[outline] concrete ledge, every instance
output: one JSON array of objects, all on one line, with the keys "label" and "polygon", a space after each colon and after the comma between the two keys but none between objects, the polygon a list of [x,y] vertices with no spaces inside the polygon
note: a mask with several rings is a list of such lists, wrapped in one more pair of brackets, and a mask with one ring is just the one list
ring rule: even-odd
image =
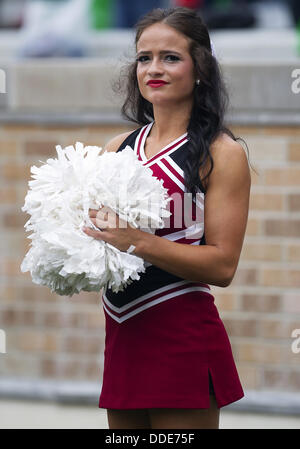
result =
[{"label": "concrete ledge", "polygon": [[[0,32],[0,68],[6,71],[7,85],[7,94],[0,94],[0,118],[3,123],[14,123],[68,124],[73,125],[107,123],[125,123],[120,116],[122,98],[112,90],[112,82],[118,79],[120,69],[133,55],[133,30],[109,30],[90,34],[87,39],[88,52],[86,57],[68,58],[17,58],[15,53],[21,41],[22,33]],[[294,69],[300,69],[300,56],[296,51],[297,41],[295,29],[282,30],[247,30],[215,31],[212,35],[229,92],[231,107],[228,116],[231,123],[236,124],[259,125],[300,125],[300,93],[296,92],[300,83],[295,80],[297,73]]]},{"label": "concrete ledge", "polygon": [[[0,398],[40,400],[67,403],[94,404],[98,405],[98,401],[101,389],[101,384],[93,382],[56,380],[20,378],[0,378]],[[269,390],[251,391],[247,390],[244,398],[232,404],[226,406],[226,410],[232,410],[250,412],[295,415],[300,415],[300,393],[292,392],[271,391]]]},{"label": "concrete ledge", "polygon": [[0,398],[37,400],[72,403],[78,403],[78,402],[87,404],[92,403],[97,403],[101,389],[101,384],[81,381],[63,381],[48,379],[39,380],[26,378],[0,378]]},{"label": "concrete ledge", "polygon": [[97,113],[93,113],[89,111],[81,111],[77,113],[62,112],[58,113],[44,112],[39,113],[27,111],[22,112],[4,111],[0,111],[0,122],[3,124],[34,124],[46,126],[52,126],[54,125],[58,127],[86,125],[132,125],[132,122],[123,119],[119,114],[105,111],[101,111]]},{"label": "concrete ledge", "polygon": [[236,110],[235,112],[231,112],[227,114],[226,118],[228,122],[233,125],[260,126],[270,126],[275,125],[282,126],[286,126],[298,128],[300,124],[300,113],[298,112],[285,111],[267,110],[256,110],[250,111]]},{"label": "concrete ledge", "polygon": [[39,112],[53,111],[58,112],[67,110],[71,113],[83,110],[95,111],[104,110],[110,112],[118,110],[122,99],[113,92],[111,83],[118,77],[120,66],[115,60],[105,59],[96,60],[87,58],[60,59],[54,58],[41,60],[35,59],[28,59],[24,61],[14,61],[10,66],[10,87],[8,106],[8,111],[18,111],[23,110]]},{"label": "concrete ledge", "polygon": [[[101,60],[90,58],[60,59],[43,60],[29,59],[25,61],[15,61],[6,65],[8,90],[6,94],[1,94],[0,112],[2,122],[45,123],[49,120],[52,124],[61,122],[79,124],[86,123],[90,120],[94,123],[105,121],[115,123],[119,116],[123,98],[112,91],[112,82],[117,79],[122,65],[114,60],[102,58]],[[229,113],[230,121],[237,124],[300,124],[300,93],[294,93],[292,87],[294,80],[292,74],[296,67],[300,68],[300,63],[295,60],[282,62],[268,61],[264,62],[260,61],[246,62],[238,61],[224,62],[222,67],[230,98],[231,106]]]},{"label": "concrete ledge", "polygon": [[[124,119],[116,112],[99,111],[98,113],[83,110],[77,113],[62,112],[58,113],[44,112],[36,113],[38,112],[20,111],[4,111],[0,109],[0,122],[3,124],[31,124],[45,126],[58,126],[56,127],[91,125],[122,125],[135,126],[134,123]],[[294,127],[297,128],[300,124],[300,113],[287,111],[288,112],[278,111],[239,111],[229,112],[226,117],[227,121],[230,125],[262,126],[273,125]]]}]

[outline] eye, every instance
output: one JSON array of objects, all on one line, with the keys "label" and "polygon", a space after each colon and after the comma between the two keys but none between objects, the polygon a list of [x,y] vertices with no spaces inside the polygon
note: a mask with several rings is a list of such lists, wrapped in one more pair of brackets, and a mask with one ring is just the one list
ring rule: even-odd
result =
[{"label": "eye", "polygon": [[167,55],[166,58],[171,58],[170,62],[171,61],[174,62],[179,60],[179,57],[178,57],[174,55]]},{"label": "eye", "polygon": [[137,60],[135,61],[140,62],[144,62],[144,59],[142,58],[149,58],[146,56],[141,56],[135,59]]},{"label": "eye", "polygon": [[[167,60],[170,62],[175,62],[179,60],[180,58],[175,55],[169,54],[170,55],[166,55],[165,58]],[[137,60],[135,61],[140,62],[144,62],[148,59],[150,58],[147,56],[141,56],[135,59]]]}]

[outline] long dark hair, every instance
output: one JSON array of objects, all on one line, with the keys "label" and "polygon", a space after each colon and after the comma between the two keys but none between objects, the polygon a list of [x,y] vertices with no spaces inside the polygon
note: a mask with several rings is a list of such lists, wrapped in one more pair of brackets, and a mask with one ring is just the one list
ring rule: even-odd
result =
[{"label": "long dark hair", "polygon": [[[206,189],[204,183],[213,169],[213,160],[210,150],[211,145],[221,132],[226,132],[233,140],[238,140],[224,124],[224,116],[229,102],[228,95],[219,64],[212,52],[211,43],[207,27],[198,12],[189,8],[178,7],[166,9],[158,8],[152,10],[141,18],[136,25],[135,48],[142,33],[150,25],[161,22],[175,29],[190,38],[190,54],[194,62],[196,77],[200,79],[200,85],[195,84],[193,106],[187,130],[188,144],[188,156],[185,163],[184,172],[185,185],[188,192],[191,192],[194,199],[198,188],[205,193]],[[133,61],[124,69],[117,83],[117,90],[125,89],[126,97],[121,109],[122,117],[140,125],[145,125],[154,119],[153,105],[142,96],[139,90],[136,72],[137,68],[137,62]],[[204,167],[210,167],[204,174]],[[199,170],[204,176],[199,175]]]}]

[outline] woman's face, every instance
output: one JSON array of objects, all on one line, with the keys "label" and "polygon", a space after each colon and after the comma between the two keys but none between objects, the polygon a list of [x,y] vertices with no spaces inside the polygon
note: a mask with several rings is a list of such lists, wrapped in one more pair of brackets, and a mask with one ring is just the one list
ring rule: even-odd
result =
[{"label": "woman's face", "polygon": [[[163,23],[156,23],[146,28],[141,35],[137,44],[137,77],[139,89],[142,96],[154,105],[170,105],[170,103],[178,104],[184,102],[191,102],[193,98],[193,91],[195,84],[195,75],[194,64],[189,51],[189,41],[187,37],[173,28]],[[152,87],[146,83],[150,80],[162,80],[168,83],[156,87]]]}]

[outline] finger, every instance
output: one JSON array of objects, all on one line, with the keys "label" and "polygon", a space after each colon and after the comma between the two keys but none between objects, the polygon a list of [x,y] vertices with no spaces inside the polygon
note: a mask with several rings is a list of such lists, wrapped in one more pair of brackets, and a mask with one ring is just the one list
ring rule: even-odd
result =
[{"label": "finger", "polygon": [[93,223],[99,228],[101,229],[105,229],[109,227],[110,223],[108,221],[104,220],[101,219],[97,217],[96,219],[92,219]]},{"label": "finger", "polygon": [[108,227],[108,223],[107,221],[103,221],[97,218],[91,218],[91,222],[98,228],[102,229]]},{"label": "finger", "polygon": [[[107,229],[108,228],[108,224],[107,221],[102,221],[95,218],[91,218],[91,222],[101,231],[103,231]],[[92,227],[90,228],[89,227],[86,229],[93,229]],[[97,232],[97,229],[96,230]]]},{"label": "finger", "polygon": [[99,211],[99,209],[89,209],[89,215],[91,218],[95,218],[97,214]]},{"label": "finger", "polygon": [[108,206],[104,206],[97,211],[97,216],[99,213],[100,217],[110,216],[108,215],[114,214],[114,211],[110,208]]},{"label": "finger", "polygon": [[94,218],[90,218],[90,221],[96,226],[97,226],[96,219]]},{"label": "finger", "polygon": [[95,222],[97,227],[103,228],[107,229],[108,228],[114,229],[119,227],[118,224],[117,216],[115,214],[113,215],[108,215],[107,220],[104,219],[100,217],[98,219],[98,214]]},{"label": "finger", "polygon": [[97,211],[95,218],[97,219],[98,218],[103,220],[107,220],[108,214],[107,212],[102,212],[102,210],[98,210],[100,211]]},{"label": "finger", "polygon": [[100,240],[104,240],[105,242],[105,236],[103,235],[104,231],[97,231],[91,228],[85,227],[84,229],[83,227],[83,232],[84,232],[88,235],[94,238]]}]

